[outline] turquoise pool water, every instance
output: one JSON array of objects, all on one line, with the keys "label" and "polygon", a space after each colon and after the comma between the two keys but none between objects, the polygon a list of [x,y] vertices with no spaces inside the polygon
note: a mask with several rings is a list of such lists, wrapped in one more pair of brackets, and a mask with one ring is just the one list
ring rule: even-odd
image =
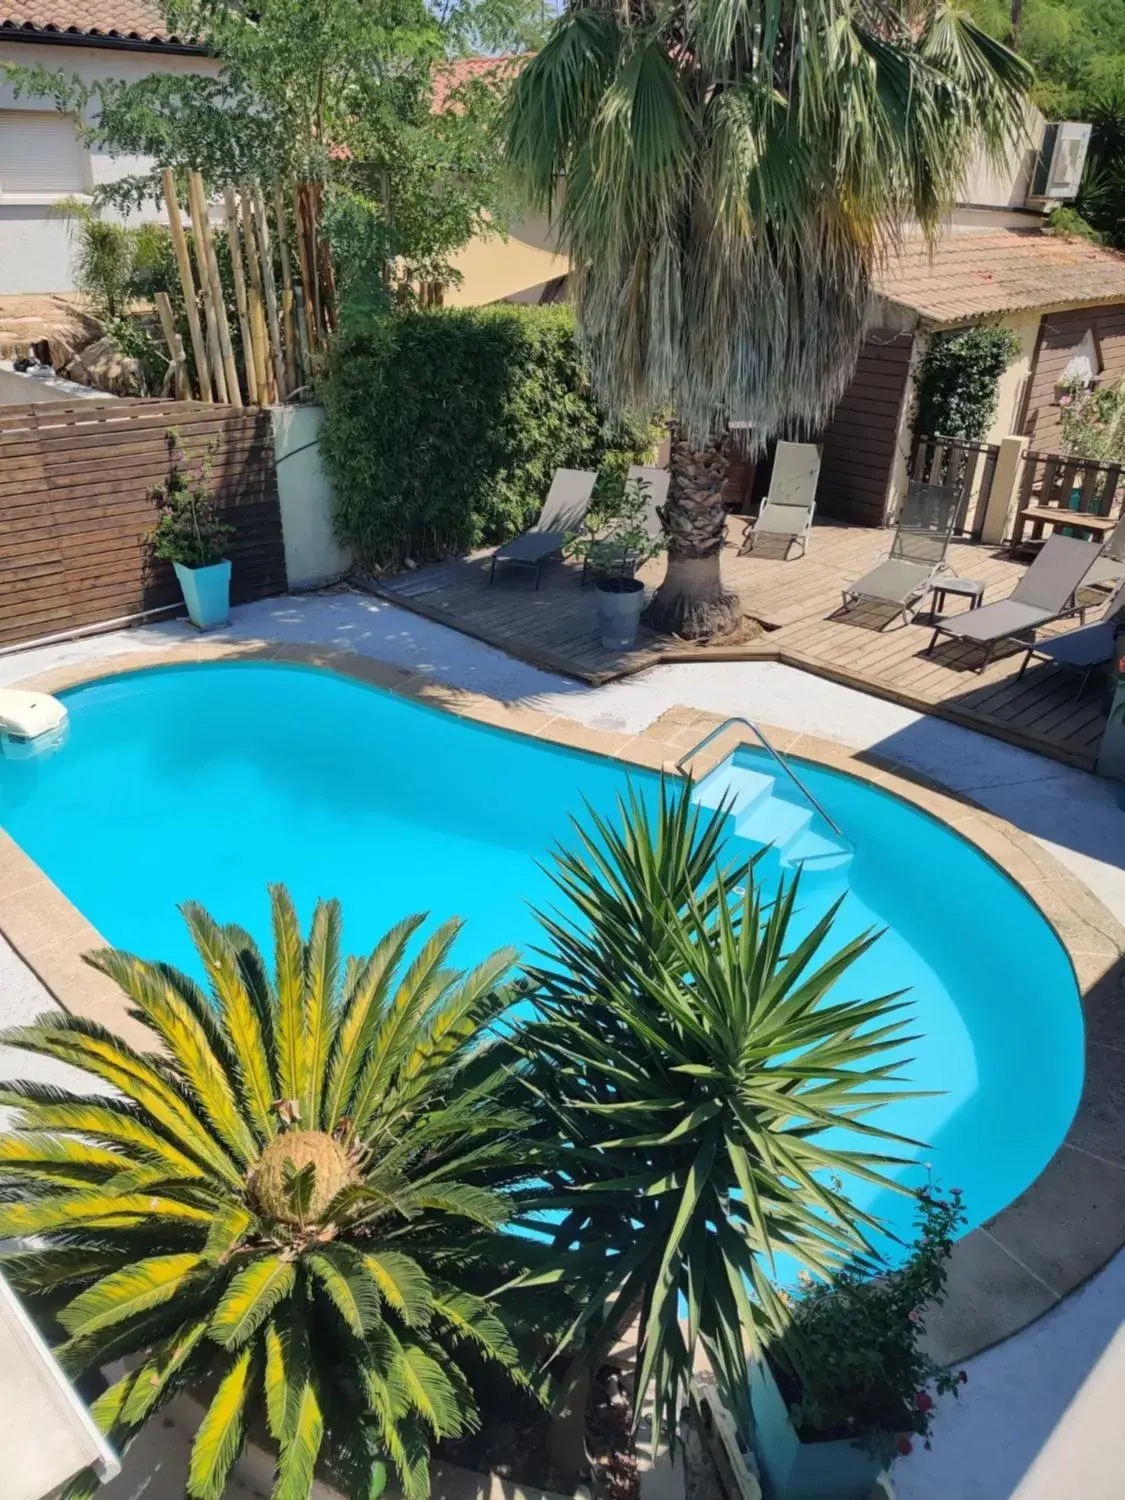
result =
[{"label": "turquoise pool water", "polygon": [[[366,949],[397,918],[416,909],[466,919],[458,957],[467,964],[502,944],[531,945],[537,932],[530,908],[553,900],[541,862],[585,801],[611,812],[627,781],[624,767],[589,756],[504,734],[317,670],[258,663],[156,669],[105,680],[66,694],[72,727],[66,748],[42,761],[0,760],[0,823],[114,945],[191,968],[194,960],[175,907],[186,898],[200,900],[219,920],[238,920],[268,945],[266,882],[285,881],[305,919],[319,896],[341,898],[350,949]],[[802,763],[808,786],[857,847],[851,865],[807,880],[802,919],[810,923],[842,892],[839,941],[875,923],[888,932],[843,981],[854,994],[910,989],[918,1040],[908,1049],[910,1082],[936,1095],[886,1107],[886,1124],[930,1145],[907,1174],[962,1188],[972,1225],[992,1216],[1035,1179],[1064,1135],[1080,1097],[1084,1033],[1074,975],[1060,943],[1032,903],[983,856],[934,819],[865,783]],[[899,1228],[910,1212],[898,1194],[865,1199]]]}]

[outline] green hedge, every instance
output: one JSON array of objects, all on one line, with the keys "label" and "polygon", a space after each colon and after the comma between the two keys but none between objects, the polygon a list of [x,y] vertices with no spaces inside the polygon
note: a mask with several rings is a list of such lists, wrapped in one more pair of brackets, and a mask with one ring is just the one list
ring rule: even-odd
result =
[{"label": "green hedge", "polygon": [[336,496],[338,532],[365,568],[395,567],[407,557],[423,563],[516,535],[534,521],[556,467],[593,468],[609,473],[642,456],[653,439],[645,423],[610,424],[593,399],[578,353],[573,314],[565,307],[500,306],[460,310],[400,310],[339,336],[321,389],[327,412],[321,440],[325,466]]}]

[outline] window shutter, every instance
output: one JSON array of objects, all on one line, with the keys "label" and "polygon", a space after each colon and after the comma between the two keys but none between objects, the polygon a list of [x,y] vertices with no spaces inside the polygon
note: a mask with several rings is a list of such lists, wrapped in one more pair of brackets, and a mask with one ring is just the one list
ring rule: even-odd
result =
[{"label": "window shutter", "polygon": [[66,194],[87,192],[90,183],[86,153],[77,136],[73,117],[48,110],[0,110],[0,194]]}]

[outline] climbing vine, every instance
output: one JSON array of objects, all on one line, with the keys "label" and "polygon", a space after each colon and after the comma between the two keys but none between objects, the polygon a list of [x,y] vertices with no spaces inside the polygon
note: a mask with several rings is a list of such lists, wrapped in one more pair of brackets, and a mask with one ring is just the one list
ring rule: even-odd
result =
[{"label": "climbing vine", "polygon": [[920,363],[917,385],[918,392],[915,431],[919,436],[936,435],[978,441],[988,432],[996,413],[999,378],[1021,349],[1019,338],[1013,331],[999,327],[978,326],[968,329],[934,335]]}]

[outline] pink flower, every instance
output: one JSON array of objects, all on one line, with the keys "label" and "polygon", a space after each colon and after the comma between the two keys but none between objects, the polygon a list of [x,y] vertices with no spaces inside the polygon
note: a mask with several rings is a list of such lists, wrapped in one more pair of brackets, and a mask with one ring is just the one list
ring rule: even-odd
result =
[{"label": "pink flower", "polygon": [[1060,406],[1067,407],[1072,403],[1073,398],[1069,395],[1065,395],[1061,397],[1059,402]]},{"label": "pink flower", "polygon": [[926,1391],[921,1391],[916,1394],[915,1401],[916,1408],[919,1412],[926,1413],[932,1410],[934,1405],[933,1399]]},{"label": "pink flower", "polygon": [[968,1384],[968,1376],[966,1370],[960,1370],[958,1377],[959,1384]]},{"label": "pink flower", "polygon": [[920,1313],[916,1310],[911,1310],[908,1315],[909,1321],[913,1324],[920,1325],[922,1321]]},{"label": "pink flower", "polygon": [[903,1435],[898,1439],[897,1448],[898,1453],[903,1456],[907,1456],[913,1452],[913,1445],[909,1437]]},{"label": "pink flower", "polygon": [[958,1198],[962,1196],[962,1189],[959,1187],[953,1187],[951,1190],[951,1194],[954,1198]]}]

